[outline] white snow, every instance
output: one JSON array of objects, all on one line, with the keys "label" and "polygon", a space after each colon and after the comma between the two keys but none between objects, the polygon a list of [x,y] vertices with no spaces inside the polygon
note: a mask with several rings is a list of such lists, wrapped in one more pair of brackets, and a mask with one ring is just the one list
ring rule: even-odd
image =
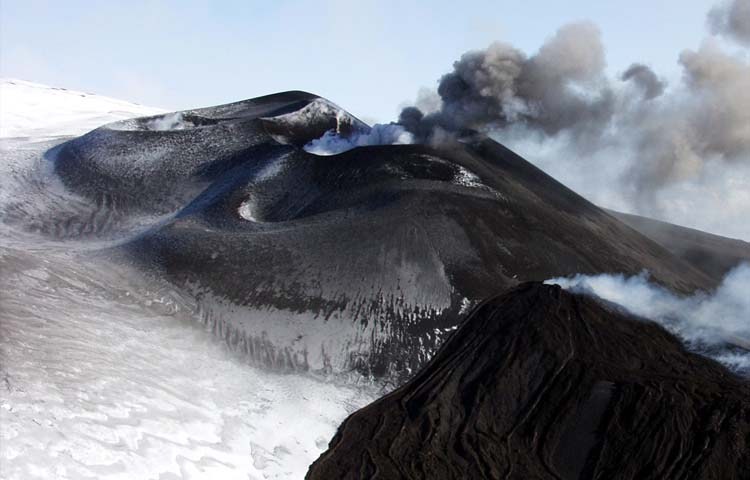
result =
[{"label": "white snow", "polygon": [[238,209],[238,213],[240,217],[246,220],[253,222],[259,222],[255,215],[255,204],[253,199],[247,199],[241,203]]},{"label": "white snow", "polygon": [[464,297],[461,302],[459,313],[461,315],[467,314],[475,305],[476,303],[471,301],[471,300],[466,297]]},{"label": "white snow", "polygon": [[155,115],[165,113],[165,110],[140,105],[99,95],[53,87],[21,80],[4,78],[0,80],[0,138],[19,137],[32,137],[37,139],[61,136],[80,135],[106,123],[135,117]]},{"label": "white snow", "polygon": [[484,185],[476,174],[461,166],[459,166],[458,171],[454,178],[454,182],[459,185],[471,188],[477,188],[484,187]]},{"label": "white snow", "polygon": [[[288,157],[285,155],[260,169],[256,174],[253,180],[254,185],[271,180],[279,175],[284,169]],[[252,195],[242,202],[238,208],[238,213],[240,217],[248,221],[257,222],[259,221],[255,214],[257,208],[256,204],[256,200]]]}]

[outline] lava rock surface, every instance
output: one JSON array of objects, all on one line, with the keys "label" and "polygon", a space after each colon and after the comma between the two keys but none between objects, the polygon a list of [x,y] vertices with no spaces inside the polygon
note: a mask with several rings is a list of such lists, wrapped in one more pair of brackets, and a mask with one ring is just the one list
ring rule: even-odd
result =
[{"label": "lava rock surface", "polygon": [[566,479],[750,479],[750,385],[714,361],[686,351],[678,339],[654,323],[632,317],[591,297],[568,293],[557,286],[529,282],[481,304],[439,350],[429,364],[404,386],[350,416],[340,427],[329,448],[309,469],[308,479]]}]

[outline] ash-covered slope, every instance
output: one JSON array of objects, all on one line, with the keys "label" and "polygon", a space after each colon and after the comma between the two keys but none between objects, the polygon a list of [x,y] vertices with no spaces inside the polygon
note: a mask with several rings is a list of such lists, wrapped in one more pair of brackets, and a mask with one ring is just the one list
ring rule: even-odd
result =
[{"label": "ash-covered slope", "polygon": [[750,243],[741,240],[724,237],[640,216],[618,212],[608,211],[615,217],[663,246],[675,255],[699,269],[712,278],[718,284],[728,271],[743,262],[750,262]]},{"label": "ash-covered slope", "polygon": [[[357,370],[376,375],[406,376],[426,362],[449,331],[456,327],[469,304],[524,280],[539,280],[578,273],[638,273],[647,268],[657,281],[679,292],[710,288],[711,280],[649,239],[631,229],[497,143],[477,136],[437,146],[391,145],[361,147],[333,156],[316,156],[300,147],[333,127],[343,135],[370,128],[326,100],[301,92],[288,92],[229,105],[111,124],[59,146],[48,154],[65,185],[102,209],[124,218],[141,215],[168,215],[142,235],[126,241],[120,250],[152,274],[163,277],[202,299],[206,319],[223,337],[261,363],[284,368],[335,371]],[[86,232],[112,226],[111,215],[99,212],[90,216],[97,225],[79,227]]]},{"label": "ash-covered slope", "polygon": [[529,282],[481,304],[443,346],[428,365],[403,387],[350,416],[341,426],[328,449],[311,467],[307,479],[457,479],[461,478],[564,479],[750,479],[750,385],[709,359],[687,352],[676,338],[657,325],[610,309],[592,298],[568,293],[559,287]]}]

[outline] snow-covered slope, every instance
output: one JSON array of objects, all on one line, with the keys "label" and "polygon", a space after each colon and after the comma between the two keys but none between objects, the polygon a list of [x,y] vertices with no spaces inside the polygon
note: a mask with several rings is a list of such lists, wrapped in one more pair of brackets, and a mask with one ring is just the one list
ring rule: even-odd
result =
[{"label": "snow-covered slope", "polygon": [[0,80],[0,138],[17,137],[47,137],[79,135],[109,122],[135,117],[153,115],[164,113],[164,110],[93,94],[53,87],[21,80],[4,78]]}]

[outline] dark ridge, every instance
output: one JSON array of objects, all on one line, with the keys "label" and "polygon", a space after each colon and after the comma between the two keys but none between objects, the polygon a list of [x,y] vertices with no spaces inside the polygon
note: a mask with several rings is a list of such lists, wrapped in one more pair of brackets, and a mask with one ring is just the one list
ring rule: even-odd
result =
[{"label": "dark ridge", "polygon": [[750,243],[741,240],[724,237],[696,230],[641,216],[612,211],[608,212],[619,220],[660,244],[672,253],[711,277],[718,284],[729,271],[743,262],[750,262]]},{"label": "dark ridge", "polygon": [[215,106],[187,110],[185,113],[218,120],[228,120],[232,119],[270,117],[293,112],[305,106],[314,100],[321,98],[317,95],[305,91],[293,90],[270,94],[246,100]]},{"label": "dark ridge", "polygon": [[686,351],[678,340],[658,325],[628,316],[585,296],[571,294],[558,287],[529,282],[481,304],[439,350],[429,364],[404,386],[350,416],[340,427],[329,448],[310,468],[307,479],[614,479],[750,479],[750,385],[714,361]]}]

